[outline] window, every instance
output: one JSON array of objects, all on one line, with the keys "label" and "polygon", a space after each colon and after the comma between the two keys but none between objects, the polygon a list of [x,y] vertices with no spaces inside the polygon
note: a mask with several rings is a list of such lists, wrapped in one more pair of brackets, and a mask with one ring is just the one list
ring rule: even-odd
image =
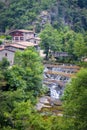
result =
[{"label": "window", "polygon": [[20,41],[21,39],[23,42],[24,38],[25,37],[20,37]]},{"label": "window", "polygon": [[15,40],[19,40],[19,38],[17,37],[15,37]]},{"label": "window", "polygon": [[5,53],[6,58],[7,57],[7,53]]},{"label": "window", "polygon": [[34,43],[36,44],[37,43],[35,39]]}]

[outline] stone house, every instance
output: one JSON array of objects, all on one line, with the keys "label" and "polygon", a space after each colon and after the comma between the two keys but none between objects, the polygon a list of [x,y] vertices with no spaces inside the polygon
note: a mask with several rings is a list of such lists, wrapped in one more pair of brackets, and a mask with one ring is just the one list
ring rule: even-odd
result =
[{"label": "stone house", "polygon": [[31,42],[35,44],[39,44],[41,40],[39,37],[37,37],[35,33],[33,32],[35,31],[28,30],[20,29],[18,30],[14,30],[10,32],[9,31],[9,35],[13,36],[12,37],[12,42],[28,42],[26,41]]},{"label": "stone house", "polygon": [[35,44],[39,44],[41,40],[41,38],[37,37],[33,37],[35,38],[31,38],[26,41],[28,41]]},{"label": "stone house", "polygon": [[39,51],[39,48],[40,38],[36,37],[34,31],[20,29],[18,30],[14,30],[10,32],[9,31],[9,35],[13,36],[12,37],[12,39],[11,43],[9,42],[10,43],[6,42],[2,45],[4,46],[0,46],[0,60],[1,62],[2,58],[6,57],[10,63],[10,65],[13,65],[14,61],[14,56],[16,51],[18,50],[22,51],[28,47],[35,47],[37,51],[38,49]]},{"label": "stone house", "polygon": [[3,48],[1,49],[0,50],[0,60],[1,62],[3,58],[7,58],[10,64],[11,65],[12,65],[14,61],[13,62],[14,58],[14,51],[8,50],[4,48]]},{"label": "stone house", "polygon": [[0,47],[0,60],[1,62],[3,58],[7,58],[8,62],[9,60],[10,65],[13,65],[14,61],[14,56],[16,51],[19,50],[23,51],[23,50],[27,48],[27,47],[22,46],[20,45],[14,44],[10,44],[8,45],[3,46],[5,47]]},{"label": "stone house", "polygon": [[28,30],[21,29],[17,30],[14,30],[9,32],[9,36],[10,34],[12,36],[12,40],[16,42],[19,41],[26,41],[31,38],[34,38],[35,36],[35,35],[34,31]]},{"label": "stone house", "polygon": [[13,65],[14,61],[14,56],[16,51],[18,50],[22,51],[27,48],[30,47],[35,47],[37,51],[38,49],[38,44],[36,44],[29,42],[14,42],[16,43],[6,44],[2,46],[0,46],[0,60],[1,62],[3,58],[6,57],[10,63],[10,65]]}]

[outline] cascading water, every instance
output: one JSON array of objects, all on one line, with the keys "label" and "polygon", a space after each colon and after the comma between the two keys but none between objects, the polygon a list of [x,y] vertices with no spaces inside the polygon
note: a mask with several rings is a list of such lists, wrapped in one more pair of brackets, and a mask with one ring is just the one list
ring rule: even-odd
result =
[{"label": "cascading water", "polygon": [[[64,88],[66,84],[66,83],[70,82],[70,78],[71,78],[69,74],[71,74],[77,72],[78,69],[80,69],[76,66],[77,67],[70,65],[71,66],[67,65],[64,64],[59,66],[55,65],[57,66],[53,65],[49,65],[45,66],[44,73],[44,82],[43,83],[47,84],[49,86],[50,90],[50,97],[54,99],[60,99],[60,96],[63,94]],[[50,70],[50,74],[49,72]]]},{"label": "cascading water", "polygon": [[50,89],[50,94],[51,98],[58,99],[59,99],[60,95],[60,91],[57,92],[56,90],[56,86],[54,84]]}]

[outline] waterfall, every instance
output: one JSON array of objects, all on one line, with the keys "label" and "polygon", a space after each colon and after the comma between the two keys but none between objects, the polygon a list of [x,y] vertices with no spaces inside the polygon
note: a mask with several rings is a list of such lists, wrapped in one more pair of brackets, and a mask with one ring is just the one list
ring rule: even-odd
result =
[{"label": "waterfall", "polygon": [[76,73],[79,69],[79,67],[78,66],[70,65],[64,65],[66,64],[60,65],[52,65],[50,64],[49,66],[49,64],[45,66],[44,72],[43,77],[44,75],[44,82],[50,89],[50,94],[51,98],[55,99],[59,99],[60,97],[63,93],[66,83],[70,82],[71,78],[71,75],[69,74],[73,74]]},{"label": "waterfall", "polygon": [[59,99],[60,95],[59,97],[60,94],[60,91],[57,92],[55,88],[57,87],[54,85],[50,88],[50,94],[51,98],[58,99]]}]

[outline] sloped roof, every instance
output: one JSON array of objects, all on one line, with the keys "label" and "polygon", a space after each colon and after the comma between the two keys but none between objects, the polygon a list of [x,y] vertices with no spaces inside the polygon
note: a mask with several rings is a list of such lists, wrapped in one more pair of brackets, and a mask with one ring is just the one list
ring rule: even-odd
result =
[{"label": "sloped roof", "polygon": [[4,46],[0,46],[0,51],[4,50]]},{"label": "sloped roof", "polygon": [[27,47],[16,44],[8,44],[10,45],[5,45],[5,47],[9,47],[9,46],[22,49],[27,49],[25,48]]},{"label": "sloped roof", "polygon": [[29,47],[32,46],[30,47],[36,46],[39,44],[35,44],[31,42],[22,41],[24,42],[18,42],[14,43],[25,47]]},{"label": "sloped roof", "polygon": [[6,51],[4,50],[11,52],[13,52],[14,54],[15,51],[4,48],[2,48],[1,50],[0,48],[0,53],[2,51]]},{"label": "sloped roof", "polygon": [[0,51],[4,50],[4,48],[0,48]]},{"label": "sloped roof", "polygon": [[26,32],[24,33],[29,32],[33,33],[33,30],[29,30],[19,29],[15,29],[17,30],[13,30],[9,32],[9,34],[13,32],[19,31],[20,32]]}]

